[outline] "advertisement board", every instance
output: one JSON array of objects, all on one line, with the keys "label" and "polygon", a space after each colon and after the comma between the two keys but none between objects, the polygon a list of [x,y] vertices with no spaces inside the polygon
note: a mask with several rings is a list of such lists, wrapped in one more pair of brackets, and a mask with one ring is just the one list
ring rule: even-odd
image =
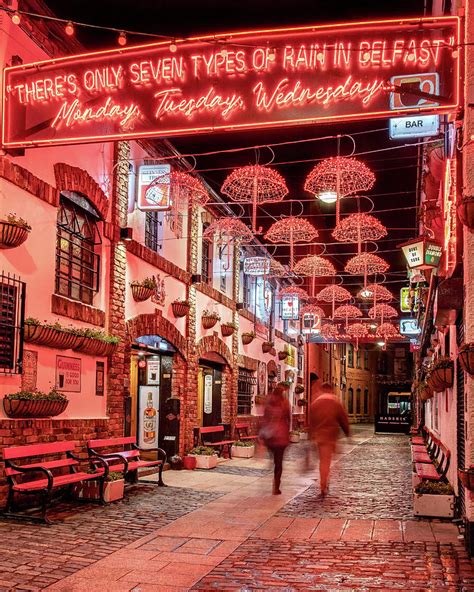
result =
[{"label": "advertisement board", "polygon": [[60,391],[71,392],[81,392],[81,359],[65,356],[58,356],[56,358],[56,389]]},{"label": "advertisement board", "polygon": [[159,399],[159,386],[139,386],[139,406],[138,410],[139,420],[138,444],[141,449],[152,449],[158,447],[158,421]]},{"label": "advertisement board", "polygon": [[170,165],[164,164],[154,165],[143,165],[139,167],[138,176],[138,184],[137,205],[139,210],[146,211],[162,211],[169,210],[171,206],[170,195],[170,178],[169,176],[171,169]]},{"label": "advertisement board", "polygon": [[444,113],[456,110],[459,101],[460,57],[457,49],[460,37],[460,18],[448,16],[367,21],[227,33],[178,40],[172,45],[168,41],[83,54],[5,68],[4,74],[2,142],[5,148],[158,137],[346,120],[355,120],[427,113]]},{"label": "advertisement board", "polygon": [[299,300],[297,296],[283,296],[281,300],[281,320],[299,320]]}]

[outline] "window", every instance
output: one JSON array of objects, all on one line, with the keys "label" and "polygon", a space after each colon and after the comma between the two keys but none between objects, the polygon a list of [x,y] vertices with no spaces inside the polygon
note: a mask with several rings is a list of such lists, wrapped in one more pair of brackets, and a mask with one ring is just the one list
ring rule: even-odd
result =
[{"label": "window", "polygon": [[348,347],[348,366],[352,368],[354,367],[354,348],[352,344],[348,344],[347,349]]},{"label": "window", "polygon": [[365,349],[364,352],[364,368],[365,370],[369,370],[369,353],[368,349]]},{"label": "window", "polygon": [[[210,241],[202,239],[202,244],[201,269],[202,281],[205,283],[212,283],[212,244]],[[209,225],[210,224],[203,224],[203,233]]]},{"label": "window", "polygon": [[369,392],[367,388],[364,391],[363,411],[364,415],[369,415]]},{"label": "window", "polygon": [[356,393],[356,414],[359,415],[361,414],[361,389],[359,388],[357,388]]},{"label": "window", "polygon": [[152,211],[147,211],[145,221],[145,245],[152,250],[156,252],[162,249],[163,231],[163,216],[162,212]]},{"label": "window", "polygon": [[357,349],[356,354],[356,368],[360,369],[361,367],[361,350],[359,349]]},{"label": "window", "polygon": [[246,415],[250,414],[252,397],[257,380],[253,372],[239,367],[238,382],[237,405],[237,411],[238,415]]},{"label": "window", "polygon": [[226,247],[222,246],[223,247],[219,247],[219,258],[221,263],[220,276],[220,291],[224,293],[226,292],[227,279],[225,267],[223,267],[227,264]]},{"label": "window", "polygon": [[95,251],[95,246],[100,243],[100,235],[96,224],[99,219],[97,212],[82,195],[72,192],[62,192],[57,222],[56,273],[56,293],[87,304],[92,304],[94,294],[98,291],[100,258]]},{"label": "window", "polygon": [[354,394],[353,389],[352,387],[348,389],[348,414],[353,415],[354,411]]},{"label": "window", "polygon": [[21,365],[23,341],[22,332],[24,308],[25,284],[18,279],[2,274],[0,277],[0,372],[11,374],[21,373]]},{"label": "window", "polygon": [[251,283],[250,285],[251,278],[248,274],[242,273],[242,301],[245,309],[250,311],[251,305]]}]

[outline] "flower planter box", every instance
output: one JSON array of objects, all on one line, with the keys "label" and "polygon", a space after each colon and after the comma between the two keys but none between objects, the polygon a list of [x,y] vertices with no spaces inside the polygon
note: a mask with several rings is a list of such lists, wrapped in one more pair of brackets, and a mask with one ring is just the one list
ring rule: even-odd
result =
[{"label": "flower planter box", "polygon": [[446,518],[452,518],[454,515],[454,495],[439,495],[419,493],[414,492],[413,497],[413,510],[415,516],[420,516]]},{"label": "flower planter box", "polygon": [[307,400],[305,399],[299,399],[297,400],[297,404],[299,407],[303,407],[307,405]]},{"label": "flower planter box", "polygon": [[7,416],[13,418],[43,418],[56,416],[64,412],[68,405],[69,401],[67,400],[30,399],[10,399],[6,397],[3,400],[4,409]]},{"label": "flower planter box", "polygon": [[24,338],[26,342],[34,343],[48,347],[63,349],[76,349],[83,339],[83,337],[68,332],[45,326],[28,324],[24,326]]},{"label": "flower planter box", "polygon": [[0,249],[5,249],[16,248],[25,242],[30,231],[25,227],[6,221],[0,221]]},{"label": "flower planter box", "polygon": [[265,353],[270,353],[272,349],[273,346],[269,343],[266,342],[262,343],[262,352]]},{"label": "flower planter box", "polygon": [[232,335],[233,334],[235,330],[234,327],[232,327],[228,325],[221,325],[221,332],[223,337],[227,337]]},{"label": "flower planter box", "polygon": [[289,438],[291,443],[298,443],[300,440],[300,435],[299,433],[297,434],[290,434]]},{"label": "flower planter box", "polygon": [[433,385],[434,390],[437,392],[452,387],[454,383],[454,364],[448,367],[438,368],[434,368],[431,372],[429,379]]},{"label": "flower planter box", "polygon": [[474,196],[463,196],[459,202],[457,207],[457,211],[462,224],[473,230],[474,226]]},{"label": "flower planter box", "polygon": [[217,465],[218,459],[218,455],[195,455],[196,461],[196,469],[214,469]]},{"label": "flower planter box", "polygon": [[421,388],[419,392],[420,398],[421,400],[426,401],[433,397],[434,395],[433,389],[426,387],[422,389]]},{"label": "flower planter box", "polygon": [[184,457],[183,462],[184,469],[189,470],[194,470],[196,467],[196,456],[190,455],[188,455]]},{"label": "flower planter box", "polygon": [[[80,499],[91,500],[99,500],[99,482],[95,480],[88,480],[86,481],[74,484],[73,488],[73,492],[76,497]],[[114,481],[106,481],[104,488],[104,499],[106,503],[113,502],[122,499],[124,495],[124,479],[119,479]]]},{"label": "flower planter box", "polygon": [[188,314],[190,309],[190,305],[186,303],[182,302],[172,302],[172,309],[173,315],[177,318],[183,317],[187,315]]},{"label": "flower planter box", "polygon": [[280,351],[279,353],[278,351],[278,359],[281,361],[286,360],[288,356],[288,352],[284,351]]},{"label": "flower planter box", "polygon": [[251,458],[254,456],[255,452],[255,445],[251,446],[232,446],[231,449],[231,454],[232,458]]},{"label": "flower planter box", "polygon": [[111,355],[116,348],[117,344],[104,341],[99,339],[84,337],[81,343],[74,349],[83,353],[95,356],[107,356]]},{"label": "flower planter box", "polygon": [[270,353],[269,351],[270,355],[275,356],[277,355],[276,349],[275,348],[271,348]]},{"label": "flower planter box", "polygon": [[470,491],[474,491],[474,467],[469,469],[458,469],[458,476],[463,486]]},{"label": "flower planter box", "polygon": [[139,285],[131,285],[132,295],[135,301],[140,302],[146,301],[148,299],[153,295],[154,289],[155,288],[151,288]]},{"label": "flower planter box", "polygon": [[465,346],[459,352],[458,356],[458,360],[461,366],[465,372],[472,376],[474,375],[474,344],[472,347],[470,344]]},{"label": "flower planter box", "polygon": [[202,319],[202,325],[204,329],[209,329],[213,328],[216,324],[218,320],[218,318],[214,317],[203,316]]},{"label": "flower planter box", "polygon": [[243,345],[248,345],[253,342],[254,338],[254,336],[246,334],[243,334],[242,337],[242,341]]}]

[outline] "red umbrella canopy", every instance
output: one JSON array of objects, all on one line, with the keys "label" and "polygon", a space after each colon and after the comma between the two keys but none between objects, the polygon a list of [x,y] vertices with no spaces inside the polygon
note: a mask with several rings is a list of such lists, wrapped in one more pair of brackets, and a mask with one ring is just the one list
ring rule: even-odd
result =
[{"label": "red umbrella canopy", "polygon": [[329,303],[338,302],[343,302],[351,299],[351,295],[349,291],[342,287],[338,285],[329,285],[321,290],[317,296],[317,300]]},{"label": "red umbrella canopy", "polygon": [[223,217],[213,221],[203,233],[203,238],[211,241],[215,239],[219,242],[226,242],[239,240],[244,243],[250,243],[254,238],[254,236],[250,229],[239,220],[233,217]]},{"label": "red umbrella canopy", "polygon": [[321,335],[324,339],[329,340],[336,339],[340,336],[339,334],[339,330],[337,325],[329,323],[325,323],[321,328]]},{"label": "red umbrella canopy", "polygon": [[278,172],[273,169],[259,165],[251,165],[235,169],[225,180],[221,189],[222,193],[226,195],[232,200],[241,203],[253,203],[252,230],[256,233],[256,209],[258,204],[281,201],[289,192],[284,179]]},{"label": "red umbrella canopy", "polygon": [[278,294],[280,298],[285,297],[298,297],[300,301],[307,301],[309,298],[309,296],[305,290],[296,286],[288,286],[281,289]]},{"label": "red umbrella canopy", "polygon": [[398,316],[398,314],[395,308],[389,305],[385,304],[378,304],[371,308],[370,307],[368,314],[371,319],[377,319],[394,318]]},{"label": "red umbrella canopy", "polygon": [[301,243],[309,243],[318,237],[318,232],[310,222],[303,218],[299,217],[290,216],[276,221],[269,229],[265,235],[264,239],[274,243],[285,243],[290,245],[290,270],[293,270],[294,254],[294,244]]},{"label": "red umbrella canopy", "polygon": [[379,256],[369,253],[362,253],[351,258],[347,263],[345,267],[346,272],[352,275],[369,275],[386,272],[389,268],[389,264]]},{"label": "red umbrella canopy", "polygon": [[375,217],[364,213],[356,213],[348,216],[342,219],[331,234],[339,242],[360,243],[366,241],[375,241],[379,240],[387,235],[386,227]]},{"label": "red umbrella canopy", "polygon": [[371,298],[379,302],[388,302],[394,299],[393,295],[384,285],[380,284],[373,283],[366,286],[361,290],[359,291],[357,296],[364,299]]},{"label": "red umbrella canopy", "polygon": [[167,183],[169,178],[170,198],[172,205],[176,208],[186,206],[202,206],[206,204],[209,199],[209,195],[207,190],[201,181],[187,173],[179,171],[172,171],[171,173],[167,173],[158,177],[153,181],[152,185],[156,183],[160,184]]},{"label": "red umbrella canopy", "polygon": [[321,319],[325,317],[325,313],[323,309],[320,307],[314,304],[306,304],[306,305],[302,307],[300,312],[302,316],[306,314],[310,314]]},{"label": "red umbrella canopy", "polygon": [[319,195],[322,192],[332,192],[337,193],[339,197],[343,197],[370,190],[373,186],[375,182],[375,176],[369,168],[363,163],[355,158],[337,157],[333,157],[324,160],[314,167],[307,178],[304,186],[305,190],[315,195]]},{"label": "red umbrella canopy", "polygon": [[385,339],[384,340],[400,338],[402,337],[399,332],[396,326],[391,323],[382,323],[376,330],[376,337]]},{"label": "red umbrella canopy", "polygon": [[359,339],[365,337],[369,334],[370,330],[370,326],[366,323],[357,322],[350,325],[346,329],[346,333],[351,337]]},{"label": "red umbrella canopy", "polygon": [[333,264],[328,260],[316,255],[310,255],[298,261],[295,265],[293,270],[296,275],[300,275],[317,277],[332,276],[336,274],[336,270]]},{"label": "red umbrella canopy", "polygon": [[333,316],[333,318],[338,319],[358,318],[364,316],[361,310],[355,306],[351,305],[342,305],[335,309]]}]

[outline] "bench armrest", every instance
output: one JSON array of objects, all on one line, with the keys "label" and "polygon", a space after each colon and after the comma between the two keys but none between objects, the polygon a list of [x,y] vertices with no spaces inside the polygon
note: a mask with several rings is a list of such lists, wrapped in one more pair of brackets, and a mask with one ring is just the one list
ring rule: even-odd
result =
[{"label": "bench armrest", "polygon": [[103,458],[98,455],[94,454],[90,454],[82,457],[71,452],[68,452],[67,456],[81,463],[89,463],[92,467],[96,467],[96,465],[100,465],[104,472],[104,478],[107,478],[109,471],[108,465]]},{"label": "bench armrest", "polygon": [[33,467],[29,468],[18,466],[13,463],[9,462],[7,467],[24,474],[40,473],[44,474],[48,481],[48,490],[51,490],[53,485],[53,475],[51,471],[45,468],[41,467]]}]

